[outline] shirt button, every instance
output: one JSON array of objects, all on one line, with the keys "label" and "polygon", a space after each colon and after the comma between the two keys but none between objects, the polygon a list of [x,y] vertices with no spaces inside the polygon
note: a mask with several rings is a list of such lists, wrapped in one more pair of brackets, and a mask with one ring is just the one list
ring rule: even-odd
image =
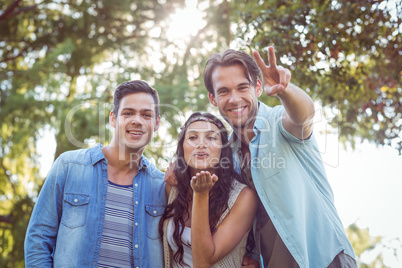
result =
[{"label": "shirt button", "polygon": [[155,214],[157,214],[157,211],[155,210],[152,212]]},{"label": "shirt button", "polygon": [[138,223],[136,221],[135,226],[138,226]]},{"label": "shirt button", "polygon": [[77,203],[78,201],[78,199],[74,199],[74,202]]},{"label": "shirt button", "polygon": [[136,187],[138,187],[138,184],[136,183],[133,185]]},{"label": "shirt button", "polygon": [[138,248],[138,245],[135,245],[135,248]]},{"label": "shirt button", "polygon": [[138,201],[135,201],[135,204],[138,205]]}]

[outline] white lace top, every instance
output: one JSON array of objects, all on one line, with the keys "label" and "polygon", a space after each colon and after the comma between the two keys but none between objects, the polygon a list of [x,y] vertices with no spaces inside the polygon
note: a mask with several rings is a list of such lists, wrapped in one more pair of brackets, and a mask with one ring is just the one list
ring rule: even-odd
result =
[{"label": "white lace top", "polygon": [[[244,236],[240,242],[233,250],[214,265],[213,267],[218,268],[232,268],[241,267],[241,263],[246,251],[248,231]],[[174,267],[172,268],[179,267],[173,260],[173,253],[177,248],[172,238],[173,234],[174,225],[172,219],[164,221],[164,235],[163,239],[164,249],[165,267],[168,268]],[[238,196],[243,189],[246,185],[242,184],[235,180],[234,180],[232,184],[233,188],[229,195],[228,208],[224,212],[218,221],[217,225],[218,227],[233,206]],[[184,245],[184,253],[183,260],[191,267],[193,267],[192,262],[192,255],[191,248]],[[183,233],[182,239],[186,243],[191,241],[191,228],[186,227]],[[168,204],[172,203],[177,196],[177,189],[173,187],[170,194]]]}]

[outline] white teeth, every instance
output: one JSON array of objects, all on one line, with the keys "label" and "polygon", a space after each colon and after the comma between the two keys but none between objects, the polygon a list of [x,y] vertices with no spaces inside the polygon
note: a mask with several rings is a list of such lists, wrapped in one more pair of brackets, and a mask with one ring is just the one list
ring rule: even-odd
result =
[{"label": "white teeth", "polygon": [[129,133],[131,134],[140,135],[143,133],[141,132],[136,132],[130,131]]},{"label": "white teeth", "polygon": [[244,108],[242,107],[238,107],[240,108],[233,109],[230,111],[236,112],[240,111]]}]

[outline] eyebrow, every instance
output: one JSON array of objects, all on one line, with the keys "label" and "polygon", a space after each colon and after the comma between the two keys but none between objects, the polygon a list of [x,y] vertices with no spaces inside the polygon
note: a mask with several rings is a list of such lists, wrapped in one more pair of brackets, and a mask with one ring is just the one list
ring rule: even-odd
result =
[{"label": "eyebrow", "polygon": [[[201,131],[195,130],[190,130],[185,134],[187,135],[191,133],[200,133]],[[212,130],[208,130],[206,131],[202,131],[203,132],[209,133],[220,134],[216,131]]]},{"label": "eyebrow", "polygon": [[[244,86],[250,86],[250,83],[248,82],[244,82],[239,84],[236,86],[238,88]],[[220,91],[228,89],[229,88],[225,86],[223,87],[218,88],[216,92],[219,93]]]},{"label": "eyebrow", "polygon": [[221,87],[216,90],[218,94],[221,90],[222,91],[228,89],[227,87]]},{"label": "eyebrow", "polygon": [[[122,108],[121,112],[122,110],[122,112],[126,110],[135,112],[136,110],[136,109],[125,107],[126,108]],[[155,112],[151,109],[142,109],[138,112],[150,112],[154,113]]]},{"label": "eyebrow", "polygon": [[248,82],[244,82],[239,84],[238,83],[237,87],[248,86],[250,86],[250,83]]}]

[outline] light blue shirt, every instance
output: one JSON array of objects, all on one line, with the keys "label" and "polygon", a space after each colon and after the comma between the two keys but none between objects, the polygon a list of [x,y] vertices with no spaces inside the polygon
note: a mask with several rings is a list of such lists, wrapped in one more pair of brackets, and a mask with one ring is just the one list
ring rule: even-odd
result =
[{"label": "light blue shirt", "polygon": [[[100,143],[93,148],[67,152],[60,155],[53,165],[42,188],[32,214],[26,234],[25,245],[25,267],[93,267],[97,265],[98,260],[105,214],[105,203],[108,183],[107,166],[107,161],[102,152]],[[166,205],[166,198],[164,188],[163,174],[142,155],[139,170],[133,180],[134,202],[133,251],[134,267],[163,267],[163,248],[161,238],[158,232],[158,224]]]},{"label": "light blue shirt", "polygon": [[[253,129],[255,136],[249,144],[251,162],[250,162],[252,178],[260,199],[278,233],[288,249],[300,267],[315,267],[320,268],[327,267],[341,251],[355,258],[353,249],[347,237],[334,205],[333,193],[327,178],[321,157],[313,134],[307,140],[300,140],[284,129],[282,124],[283,106],[269,107],[259,102],[259,109]],[[239,147],[239,139],[232,139],[237,143],[233,144],[235,153]],[[240,160],[235,156],[238,165]],[[263,258],[266,253],[261,252]],[[258,238],[259,234],[254,234]]]}]

